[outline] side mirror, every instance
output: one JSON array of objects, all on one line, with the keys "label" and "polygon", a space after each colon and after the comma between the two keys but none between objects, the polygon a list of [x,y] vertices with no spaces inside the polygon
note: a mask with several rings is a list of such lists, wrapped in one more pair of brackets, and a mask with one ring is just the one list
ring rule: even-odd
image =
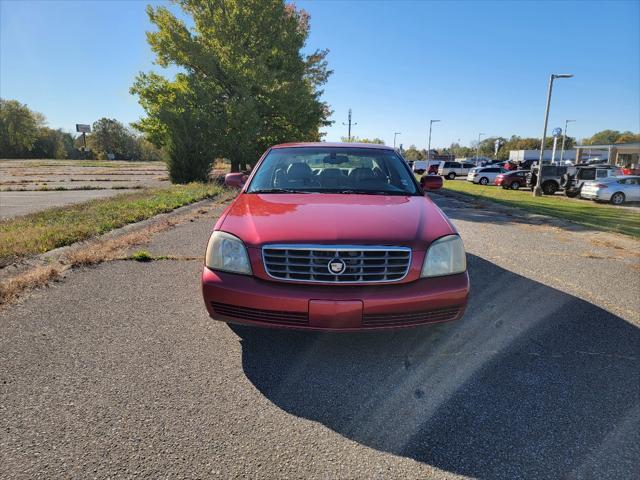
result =
[{"label": "side mirror", "polygon": [[443,177],[436,175],[423,175],[420,180],[420,184],[423,190],[427,191],[437,190],[443,187]]},{"label": "side mirror", "polygon": [[225,175],[225,185],[229,187],[236,188],[240,188],[244,185],[248,178],[248,175],[244,173],[230,173]]}]

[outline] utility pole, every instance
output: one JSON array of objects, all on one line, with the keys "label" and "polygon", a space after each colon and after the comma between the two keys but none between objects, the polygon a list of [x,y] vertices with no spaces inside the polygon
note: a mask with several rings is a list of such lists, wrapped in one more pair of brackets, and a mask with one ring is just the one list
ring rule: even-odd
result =
[{"label": "utility pole", "polygon": [[564,163],[563,157],[564,157],[565,148],[565,144],[567,128],[569,122],[574,122],[577,120],[566,120],[565,123],[565,128],[563,132],[563,136],[562,143],[561,151],[560,164],[563,165]]},{"label": "utility pole", "polygon": [[484,133],[479,133],[478,136],[478,140],[476,152],[476,165],[478,164],[479,158],[479,153],[481,136],[486,134]]},{"label": "utility pole", "polygon": [[397,135],[399,135],[402,133],[400,132],[394,132],[394,151],[396,148],[396,141]]},{"label": "utility pole", "polygon": [[536,181],[536,185],[533,191],[533,195],[537,197],[542,196],[541,182],[543,161],[549,113],[553,87],[553,83],[556,78],[569,78],[573,77],[573,74],[551,74],[549,80],[547,98],[543,131],[538,166],[538,172]]},{"label": "utility pole", "polygon": [[351,139],[351,129],[352,125],[357,125],[357,123],[352,123],[352,111],[350,108],[348,111],[348,124],[345,124],[343,121],[343,125],[348,125],[348,140],[350,143]]},{"label": "utility pole", "polygon": [[559,128],[555,128],[552,132],[553,138],[554,138],[552,150],[551,162],[554,166],[555,164],[555,157],[557,149],[557,142],[558,138],[562,132],[563,131]]},{"label": "utility pole", "polygon": [[428,147],[427,152],[427,161],[431,160],[430,159],[431,153],[431,147],[430,149],[431,144],[432,126],[433,123],[440,122],[440,120],[430,120],[429,127]]}]

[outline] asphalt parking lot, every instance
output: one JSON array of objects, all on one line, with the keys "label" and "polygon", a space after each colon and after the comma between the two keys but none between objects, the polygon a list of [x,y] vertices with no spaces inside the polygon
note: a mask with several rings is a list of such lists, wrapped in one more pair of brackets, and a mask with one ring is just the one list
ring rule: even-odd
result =
[{"label": "asphalt parking lot", "polygon": [[83,202],[93,199],[108,197],[142,188],[168,185],[166,167],[162,162],[143,162],[76,160],[0,160],[0,220],[35,212],[50,208]]},{"label": "asphalt parking lot", "polygon": [[231,326],[208,319],[199,291],[200,262],[189,258],[201,256],[214,219],[198,219],[155,236],[148,250],[178,258],[147,263],[117,261],[70,273],[64,280],[0,312],[0,478],[532,478],[633,479],[640,470],[640,260],[637,240],[572,226],[548,225],[543,218],[495,214],[476,204],[442,196],[434,196],[461,232],[468,254],[473,289],[466,316],[460,322],[395,332],[355,334],[312,334]]},{"label": "asphalt parking lot", "polygon": [[62,191],[22,191],[0,192],[0,219],[4,219],[36,212],[50,208],[85,202],[92,199],[103,198],[134,191],[136,190],[124,189],[126,190],[84,190]]}]

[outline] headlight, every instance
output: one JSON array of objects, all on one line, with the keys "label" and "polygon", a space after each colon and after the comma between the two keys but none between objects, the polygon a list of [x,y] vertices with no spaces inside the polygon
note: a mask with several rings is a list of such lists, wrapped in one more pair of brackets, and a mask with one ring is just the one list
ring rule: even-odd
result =
[{"label": "headlight", "polygon": [[214,231],[210,237],[206,252],[205,265],[211,269],[243,274],[251,274],[251,267],[246,249],[242,241],[238,238],[228,233],[220,231]]},{"label": "headlight", "polygon": [[421,274],[421,277],[435,277],[461,273],[466,270],[466,257],[462,239],[457,235],[451,235],[439,239],[432,243],[426,254]]}]

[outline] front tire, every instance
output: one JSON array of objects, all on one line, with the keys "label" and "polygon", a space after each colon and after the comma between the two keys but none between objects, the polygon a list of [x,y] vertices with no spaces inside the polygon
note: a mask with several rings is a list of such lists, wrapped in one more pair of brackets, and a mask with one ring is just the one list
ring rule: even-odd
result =
[{"label": "front tire", "polygon": [[576,197],[580,194],[580,190],[567,190],[565,193],[567,197],[571,198],[575,198]]},{"label": "front tire", "polygon": [[487,177],[482,177],[479,181],[480,184],[484,186],[488,185],[489,181]]},{"label": "front tire", "polygon": [[450,180],[454,180],[456,177],[456,176],[455,172],[451,172],[447,174],[446,178]]},{"label": "front tire", "polygon": [[611,196],[610,201],[612,204],[617,205],[623,205],[625,201],[625,197],[624,193],[620,192],[616,192]]}]

